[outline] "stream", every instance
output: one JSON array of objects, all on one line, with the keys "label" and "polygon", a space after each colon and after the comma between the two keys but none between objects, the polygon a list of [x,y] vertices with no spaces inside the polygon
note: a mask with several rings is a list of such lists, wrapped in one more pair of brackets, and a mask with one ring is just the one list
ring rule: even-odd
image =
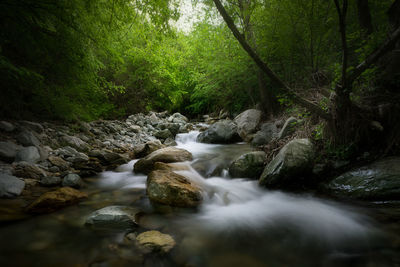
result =
[{"label": "stream", "polygon": [[[292,194],[274,190],[270,191],[259,187],[257,181],[245,179],[230,179],[227,169],[230,162],[242,154],[253,150],[250,146],[243,143],[227,145],[201,144],[196,142],[197,130],[186,134],[179,134],[176,139],[178,146],[192,152],[194,160],[185,164],[190,167],[190,171],[177,171],[203,188],[204,200],[198,210],[173,209],[162,207],[153,207],[146,196],[145,190],[146,176],[132,173],[134,160],[111,171],[106,171],[86,181],[88,185],[85,190],[91,197],[79,204],[48,215],[36,216],[22,221],[0,226],[0,266],[210,266],[400,266],[400,235],[398,218],[400,213],[397,203],[343,203],[307,194]],[[132,245],[124,241],[125,230],[92,229],[84,226],[85,218],[95,210],[110,205],[125,205],[137,207],[143,211],[138,219],[139,227],[132,230],[139,233],[151,229],[155,229],[173,236],[178,246],[167,257],[144,258]]]}]

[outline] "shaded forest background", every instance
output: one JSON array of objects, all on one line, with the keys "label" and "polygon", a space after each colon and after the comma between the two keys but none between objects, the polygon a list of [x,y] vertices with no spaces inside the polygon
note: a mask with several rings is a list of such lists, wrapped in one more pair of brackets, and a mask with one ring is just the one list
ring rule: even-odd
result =
[{"label": "shaded forest background", "polygon": [[[290,96],[264,74],[242,48],[218,13],[212,1],[201,1],[204,15],[189,32],[181,32],[173,24],[179,17],[179,1],[121,0],[3,0],[0,4],[0,79],[1,85],[0,116],[4,118],[52,119],[69,121],[120,118],[137,112],[168,110],[172,112],[178,111],[192,117],[207,113],[218,112],[222,109],[234,114],[257,104],[268,112],[275,113],[283,109],[295,110],[300,114],[309,112],[294,105]],[[244,38],[270,68],[298,94],[326,111],[330,109],[330,101],[343,74],[343,45],[339,29],[340,21],[334,0],[230,0],[222,2]],[[348,60],[348,72],[381,45],[399,25],[400,1],[357,0],[348,2],[346,21]],[[359,76],[354,82],[349,96],[356,105],[381,115],[398,109],[400,79],[399,75],[400,57],[397,46]],[[274,96],[266,102],[264,92]]]}]

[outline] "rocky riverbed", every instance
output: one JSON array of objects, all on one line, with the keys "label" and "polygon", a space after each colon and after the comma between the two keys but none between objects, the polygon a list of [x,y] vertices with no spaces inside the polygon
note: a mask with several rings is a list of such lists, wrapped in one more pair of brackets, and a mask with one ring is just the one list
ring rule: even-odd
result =
[{"label": "rocky riverbed", "polygon": [[[83,262],[87,265],[96,266],[96,262],[112,265],[125,264],[172,266],[189,262],[197,266],[210,265],[206,255],[193,258],[200,248],[215,256],[212,248],[218,244],[224,246],[223,238],[238,243],[240,239],[226,235],[228,231],[255,231],[251,238],[279,229],[276,235],[266,236],[259,246],[272,255],[275,248],[266,244],[281,239],[286,226],[295,237],[288,238],[295,243],[304,238],[313,240],[300,248],[301,253],[311,250],[318,251],[324,255],[319,260],[334,263],[324,257],[330,256],[331,244],[320,250],[312,242],[335,243],[334,248],[348,252],[335,240],[347,240],[349,247],[362,253],[361,262],[371,255],[369,249],[352,244],[356,241],[376,239],[381,234],[373,234],[375,226],[366,226],[373,221],[364,218],[366,212],[357,211],[355,215],[347,207],[317,199],[289,195],[273,190],[278,189],[300,191],[305,185],[323,194],[352,200],[380,200],[384,205],[372,202],[363,202],[358,205],[378,212],[377,219],[390,222],[390,227],[398,228],[392,221],[400,218],[397,214],[400,183],[399,158],[390,158],[353,170],[329,181],[321,178],[328,167],[315,165],[315,146],[309,138],[286,138],[294,133],[301,122],[291,117],[286,120],[263,121],[261,112],[249,109],[230,121],[225,113],[216,118],[205,117],[205,123],[192,123],[182,114],[154,113],[132,115],[124,121],[96,121],[89,123],[82,122],[68,125],[22,121],[1,121],[0,164],[0,222],[5,225],[0,233],[9,232],[8,236],[20,232],[24,234],[37,222],[50,223],[46,245],[32,243],[34,247],[49,249],[56,235],[65,233],[59,227],[78,232],[79,238],[90,236],[85,245],[93,248],[96,242],[107,242],[106,248],[96,250],[95,256],[87,257],[74,249],[71,253],[79,256],[77,261],[67,261],[66,266]],[[274,140],[281,140],[286,143],[271,161],[260,148]],[[264,264],[260,259],[261,252],[252,258],[246,249],[237,262]],[[400,240],[394,236],[392,245],[385,247],[378,242],[381,249],[390,249],[390,255],[400,248],[394,244]],[[98,254],[105,250],[114,256],[103,259]],[[11,246],[6,250],[13,255],[22,249]],[[11,263],[6,255],[1,255],[0,263]],[[52,266],[54,259],[47,259],[42,266]],[[307,225],[324,228],[313,233]],[[67,244],[73,244],[72,240],[62,237]],[[230,243],[231,252],[239,248]],[[92,233],[100,233],[101,238],[94,237]],[[397,262],[395,257],[384,262]],[[283,263],[275,258],[270,263]],[[283,249],[293,249],[287,243]],[[40,226],[36,232],[45,231]],[[220,260],[212,259],[213,265]],[[339,262],[350,263],[341,258]],[[310,263],[308,256],[304,264]],[[24,264],[22,259],[16,263]],[[217,266],[229,266],[221,263]]]}]

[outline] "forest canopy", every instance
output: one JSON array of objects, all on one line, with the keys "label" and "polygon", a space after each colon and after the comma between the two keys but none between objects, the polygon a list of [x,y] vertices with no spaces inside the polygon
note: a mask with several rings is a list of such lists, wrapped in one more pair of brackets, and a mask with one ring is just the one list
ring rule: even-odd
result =
[{"label": "forest canopy", "polygon": [[[77,120],[120,118],[134,113],[155,110],[177,111],[193,117],[223,109],[233,114],[258,105],[267,112],[274,112],[291,105],[293,100],[290,94],[259,69],[257,65],[241,46],[215,7],[214,1],[165,0],[4,0],[0,4],[0,72],[1,88],[0,113],[2,117]],[[341,7],[345,18],[346,63],[345,73],[349,73],[385,42],[398,26],[399,1],[358,0],[354,1],[308,0],[225,0],[222,4],[243,38],[255,52],[294,93],[309,100],[322,110],[328,111],[330,98],[343,77],[343,43],[337,6]],[[348,92],[348,98],[358,106],[375,106],[397,102],[400,82],[399,73],[399,53],[388,52],[359,75]],[[177,26],[176,20],[185,15],[181,7],[183,2],[189,2],[201,10],[200,17],[185,31]]]}]

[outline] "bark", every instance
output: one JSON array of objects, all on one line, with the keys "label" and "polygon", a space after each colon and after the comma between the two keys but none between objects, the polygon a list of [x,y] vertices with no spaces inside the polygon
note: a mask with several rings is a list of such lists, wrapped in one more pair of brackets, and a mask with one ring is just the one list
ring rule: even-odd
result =
[{"label": "bark", "polygon": [[359,23],[362,29],[364,29],[365,33],[368,35],[369,35],[373,32],[373,28],[372,21],[368,0],[357,0],[357,5],[358,17]]},{"label": "bark", "polygon": [[321,108],[317,105],[303,98],[298,95],[273,72],[261,59],[250,46],[246,41],[235,25],[232,19],[226,11],[222,4],[219,0],[213,0],[213,1],[222,17],[233,34],[243,48],[254,61],[261,70],[278,86],[286,93],[291,97],[293,101],[300,105],[304,107],[313,113],[325,119],[329,120],[332,117]]}]

